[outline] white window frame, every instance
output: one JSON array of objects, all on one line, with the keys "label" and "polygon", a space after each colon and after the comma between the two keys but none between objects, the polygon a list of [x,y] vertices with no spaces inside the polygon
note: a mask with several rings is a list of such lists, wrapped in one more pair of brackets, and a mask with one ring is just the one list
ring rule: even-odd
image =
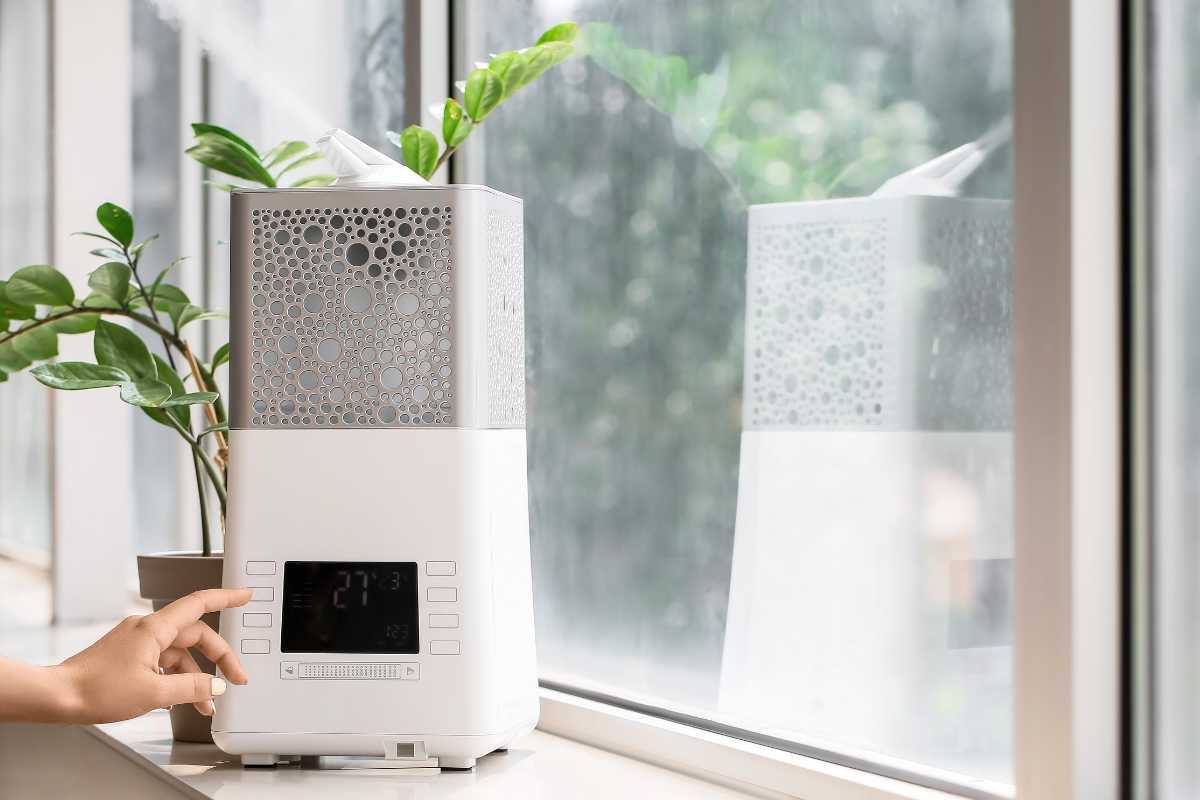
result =
[{"label": "white window frame", "polygon": [[[1120,117],[1121,0],[1014,0],[1014,226],[1016,637],[1015,749],[1016,793],[1022,800],[1116,800],[1122,789],[1121,548],[1122,489],[1121,396],[1122,147]],[[128,101],[129,1],[53,0],[53,257],[76,281],[84,275],[86,246],[69,233],[92,226],[97,185],[114,201],[129,200],[131,175],[128,125],[106,110]],[[543,688],[541,729],[762,795],[820,800],[997,796],[984,785],[954,793],[709,731],[654,713]],[[55,393],[53,402],[54,590],[56,618],[66,620],[118,616],[129,596],[109,578],[127,569],[133,496],[129,472],[111,466],[130,455],[129,409],[99,394]],[[420,23],[420,109],[444,97],[452,78],[451,51],[478,54],[469,28],[481,0],[456,0],[449,14],[467,23],[451,31],[445,2],[408,0]],[[455,157],[454,177],[479,180],[482,164]],[[184,191],[195,190],[199,172],[191,169]],[[199,101],[192,95],[184,105],[194,113]],[[193,196],[190,214],[202,214]]]}]

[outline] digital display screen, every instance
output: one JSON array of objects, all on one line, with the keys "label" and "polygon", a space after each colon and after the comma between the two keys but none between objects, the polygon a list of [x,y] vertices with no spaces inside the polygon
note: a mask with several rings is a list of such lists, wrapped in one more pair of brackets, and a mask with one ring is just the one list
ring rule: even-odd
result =
[{"label": "digital display screen", "polygon": [[282,652],[413,654],[419,653],[417,562],[329,562],[287,561],[284,570],[283,606],[281,645]]}]

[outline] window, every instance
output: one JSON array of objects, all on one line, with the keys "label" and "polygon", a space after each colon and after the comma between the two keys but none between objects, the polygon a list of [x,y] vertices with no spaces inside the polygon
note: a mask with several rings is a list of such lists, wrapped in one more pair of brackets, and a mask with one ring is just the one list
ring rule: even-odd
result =
[{"label": "window", "polygon": [[[4,276],[20,265],[46,262],[50,253],[49,144],[49,16],[44,4],[28,4],[15,0],[0,1],[0,264],[4,264]],[[25,373],[13,376],[0,391],[0,486],[4,487],[0,510],[0,551],[39,563],[48,563],[51,540],[50,452],[50,404],[46,391]]]},{"label": "window", "polygon": [[[461,157],[459,179],[488,184],[525,199],[531,506],[539,655],[543,679],[689,713],[810,746],[1003,784],[1012,782],[1012,394],[1009,255],[1011,168],[1004,130],[1011,106],[1010,11],[1004,2],[537,3],[507,0],[474,6],[457,17],[464,46],[457,69],[530,38],[563,17],[591,23],[591,59],[576,59],[509,102]],[[982,136],[995,150],[962,187],[959,199],[819,202],[870,195],[887,179]]]}]

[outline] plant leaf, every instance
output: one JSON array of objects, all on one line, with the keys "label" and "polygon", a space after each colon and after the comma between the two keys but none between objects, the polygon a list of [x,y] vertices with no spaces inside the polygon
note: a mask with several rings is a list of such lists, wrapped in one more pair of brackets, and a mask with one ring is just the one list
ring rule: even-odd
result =
[{"label": "plant leaf", "polygon": [[131,273],[130,267],[123,263],[113,261],[103,264],[91,273],[88,280],[88,284],[94,291],[111,299],[118,305],[124,304],[128,297],[130,287]]},{"label": "plant leaf", "polygon": [[170,262],[158,275],[152,283],[147,292],[153,298],[157,293],[163,281],[171,271],[180,263],[188,257],[180,256]]},{"label": "plant leaf", "polygon": [[4,371],[0,370],[0,383],[6,382],[8,379],[8,375]]},{"label": "plant leaf", "polygon": [[507,51],[496,55],[489,63],[488,68],[497,74],[503,82],[504,90],[502,95],[506,98],[523,84],[523,76],[526,68],[524,60],[517,51]]},{"label": "plant leaf", "polygon": [[103,309],[114,309],[119,307],[112,299],[105,295],[96,292],[92,292],[82,301],[81,305],[86,308]]},{"label": "plant leaf", "polygon": [[196,136],[196,143],[185,151],[189,156],[210,168],[222,173],[258,183],[267,187],[276,186],[275,180],[258,159],[257,155],[236,142],[217,133],[204,133]]},{"label": "plant leaf", "polygon": [[123,208],[110,202],[105,202],[96,209],[96,216],[102,227],[118,242],[127,248],[133,240],[134,228],[133,217]]},{"label": "plant leaf", "polygon": [[140,256],[143,250],[151,243],[159,238],[159,234],[152,234],[152,235],[134,245],[130,249],[130,255],[133,260],[137,260]]},{"label": "plant leaf", "polygon": [[521,82],[517,89],[524,87],[539,77],[550,68],[562,62],[574,52],[573,46],[567,43],[558,41],[553,41],[545,44],[541,44],[524,51],[521,55],[525,69],[521,77]]},{"label": "plant leaf", "polygon": [[[187,391],[182,380],[166,360],[157,354],[152,354],[157,370],[158,380],[166,384],[170,388],[172,397],[185,394]],[[159,408],[143,407],[143,411],[152,419],[162,425],[175,429],[166,415],[170,414],[180,426],[187,428],[190,424],[190,414],[186,408],[173,408],[169,410],[164,410]]]},{"label": "plant leaf", "polygon": [[199,404],[211,403],[215,401],[219,396],[217,392],[207,391],[205,392],[196,392],[174,395],[162,403],[161,407],[167,408],[178,407],[182,407]]},{"label": "plant leaf", "polygon": [[297,140],[283,142],[264,157],[265,166],[269,169],[286,161],[308,150],[309,146],[306,142]]},{"label": "plant leaf", "polygon": [[228,362],[230,357],[230,347],[229,343],[225,343],[218,348],[214,354],[211,363],[210,372],[215,372],[218,367]]},{"label": "plant leaf", "polygon": [[68,279],[59,271],[48,265],[34,265],[18,269],[8,280],[4,291],[9,300],[20,305],[46,305],[50,306],[71,304],[74,299],[74,291]]},{"label": "plant leaf", "polygon": [[409,125],[400,136],[400,142],[404,160],[407,166],[422,177],[428,179],[433,175],[438,155],[438,143],[433,133],[418,125]]},{"label": "plant leaf", "polygon": [[442,130],[443,138],[448,148],[458,147],[467,137],[473,128],[471,120],[467,118],[461,105],[455,100],[451,98],[446,101],[443,112],[443,121]]},{"label": "plant leaf", "polygon": [[0,367],[9,373],[18,372],[30,366],[32,362],[27,359],[14,348],[11,339],[7,339],[0,344]]},{"label": "plant leaf", "polygon": [[121,251],[114,248],[96,248],[88,252],[92,255],[109,260],[125,260],[125,254]]},{"label": "plant leaf", "polygon": [[31,362],[51,359],[58,355],[57,336],[49,325],[42,324],[35,328],[24,330],[35,323],[29,322],[15,333],[9,341],[15,349],[17,353]]},{"label": "plant leaf", "polygon": [[[61,334],[80,334],[94,331],[100,316],[99,314],[75,314],[49,324],[55,332]],[[66,307],[54,307],[49,312],[51,316],[64,313],[73,309]]]},{"label": "plant leaf", "polygon": [[7,296],[7,281],[0,281],[0,315],[8,319],[17,320],[31,319],[35,316],[36,310],[33,306],[15,302]]},{"label": "plant leaf", "polygon": [[178,329],[181,329],[192,322],[207,320],[222,319],[226,319],[230,318],[227,312],[216,310],[209,310],[190,304],[188,304],[179,309],[178,315],[173,313],[172,317]]},{"label": "plant leaf", "polygon": [[276,176],[276,180],[280,179],[286,174],[294,169],[316,160],[318,160],[322,157],[320,153],[309,153],[293,161],[283,168]]},{"label": "plant leaf", "polygon": [[219,424],[208,427],[197,435],[197,441],[208,435],[219,432],[225,433],[229,432],[229,427],[228,423],[219,423]]},{"label": "plant leaf", "polygon": [[473,122],[480,123],[497,106],[504,96],[504,82],[496,73],[487,68],[473,70],[468,77],[464,97],[464,110]]},{"label": "plant leaf", "polygon": [[228,139],[240,146],[257,157],[257,151],[249,142],[228,129],[213,124],[205,123],[192,123],[191,127],[194,135],[199,136],[203,134],[215,134]]},{"label": "plant leaf", "polygon": [[132,405],[156,408],[171,397],[171,389],[167,384],[152,378],[123,382],[120,386],[120,396],[123,401]]},{"label": "plant leaf", "polygon": [[115,386],[128,382],[129,376],[117,368],[84,362],[62,362],[60,363],[39,365],[29,373],[42,384],[52,388],[64,390],[82,390]]},{"label": "plant leaf", "polygon": [[290,188],[301,188],[313,186],[327,186],[333,183],[336,179],[337,175],[327,174],[319,174],[306,177],[292,184]]},{"label": "plant leaf", "polygon": [[545,31],[539,38],[535,44],[540,45],[550,42],[563,42],[570,43],[574,42],[578,33],[578,25],[573,22],[564,22],[556,25]]},{"label": "plant leaf", "polygon": [[115,367],[123,371],[135,380],[153,380],[157,378],[156,366],[146,345],[136,333],[122,326],[102,319],[98,322],[94,337],[94,351],[97,362],[102,365]]},{"label": "plant leaf", "polygon": [[230,192],[234,189],[239,187],[233,184],[219,182],[208,180],[204,180],[203,183],[225,192]]}]

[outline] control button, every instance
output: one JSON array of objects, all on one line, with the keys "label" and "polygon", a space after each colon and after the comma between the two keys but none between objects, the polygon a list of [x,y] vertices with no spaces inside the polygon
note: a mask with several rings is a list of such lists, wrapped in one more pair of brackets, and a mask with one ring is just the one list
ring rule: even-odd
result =
[{"label": "control button", "polygon": [[273,602],[273,587],[248,587],[252,589],[252,593],[251,602]]},{"label": "control button", "polygon": [[272,575],[276,574],[276,563],[273,561],[248,561],[246,564],[246,575]]},{"label": "control button", "polygon": [[269,613],[243,613],[243,627],[250,628],[269,628],[272,624],[272,615]]},{"label": "control button", "polygon": [[299,671],[297,662],[289,661],[280,662],[280,678],[285,680],[292,679],[297,679]]},{"label": "control button", "polygon": [[457,589],[454,587],[429,587],[427,590],[427,598],[429,602],[457,602]]},{"label": "control button", "polygon": [[429,576],[454,576],[456,573],[456,562],[452,561],[430,561],[426,563],[426,574]]},{"label": "control button", "polygon": [[241,654],[270,654],[270,641],[267,639],[242,639],[240,644]]},{"label": "control button", "polygon": [[459,628],[459,614],[429,614],[429,628],[455,629]]},{"label": "control button", "polygon": [[430,640],[430,653],[434,655],[456,655],[460,654],[460,641],[456,640]]},{"label": "control button", "polygon": [[405,663],[401,665],[401,674],[402,680],[419,680],[420,674],[420,669],[418,664],[414,663]]}]

